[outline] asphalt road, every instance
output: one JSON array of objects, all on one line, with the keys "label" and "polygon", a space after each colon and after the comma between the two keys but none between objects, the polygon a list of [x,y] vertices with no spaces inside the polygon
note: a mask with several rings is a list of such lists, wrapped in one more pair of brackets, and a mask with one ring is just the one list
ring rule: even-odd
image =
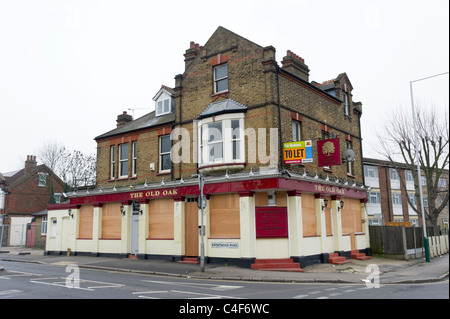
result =
[{"label": "asphalt road", "polygon": [[[179,299],[180,306],[185,305],[187,300],[199,299],[204,301],[214,299],[236,299],[232,303],[248,305],[254,304],[256,300],[262,305],[271,303],[270,299],[300,300],[311,299],[449,299],[449,283],[448,278],[440,282],[407,284],[396,284],[382,285],[378,288],[368,288],[364,283],[358,284],[282,283],[233,281],[202,280],[164,276],[155,276],[131,273],[84,269],[65,263],[45,264],[38,264],[0,261],[0,267],[5,268],[0,273],[0,299],[157,299]],[[249,306],[241,311],[264,311],[263,308],[251,309]],[[227,309],[220,308],[216,311],[231,311],[231,308]],[[172,311],[181,311],[175,305]],[[241,310],[237,307],[233,310],[237,313]],[[251,299],[250,303],[242,299]]]}]

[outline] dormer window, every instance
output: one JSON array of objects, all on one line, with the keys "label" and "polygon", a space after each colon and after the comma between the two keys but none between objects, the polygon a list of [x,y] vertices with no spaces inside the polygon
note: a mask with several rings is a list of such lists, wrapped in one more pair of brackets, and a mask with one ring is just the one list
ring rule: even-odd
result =
[{"label": "dormer window", "polygon": [[162,86],[160,90],[158,92],[153,99],[155,102],[155,116],[160,116],[172,113],[174,110],[174,101],[173,97],[174,91],[166,86]]},{"label": "dormer window", "polygon": [[158,116],[170,113],[170,99],[167,99],[163,100],[159,100],[157,103],[156,117],[157,116]]}]

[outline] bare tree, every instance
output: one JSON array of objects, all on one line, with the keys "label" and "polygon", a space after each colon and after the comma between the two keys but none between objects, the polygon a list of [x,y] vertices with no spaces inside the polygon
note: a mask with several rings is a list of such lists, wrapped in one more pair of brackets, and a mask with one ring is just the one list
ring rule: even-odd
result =
[{"label": "bare tree", "polygon": [[91,154],[86,155],[81,152],[76,150],[72,151],[69,150],[62,145],[55,141],[50,142],[46,141],[43,145],[38,153],[41,161],[47,166],[54,171],[54,173],[60,177],[62,181],[71,188],[86,187],[95,185],[96,163],[96,156]]},{"label": "bare tree", "polygon": [[[432,226],[437,226],[439,215],[448,203],[449,199],[449,192],[448,183],[442,184],[442,174],[445,168],[448,170],[449,160],[449,133],[448,112],[440,116],[434,109],[418,109],[416,119],[416,126],[419,142],[419,162],[421,169],[421,182],[423,177],[426,183],[427,197],[427,204],[425,208],[425,217],[427,225]],[[410,113],[398,109],[388,116],[389,120],[385,124],[385,130],[384,135],[378,134],[379,141],[381,145],[380,153],[390,161],[394,167],[395,163],[401,161],[407,164],[413,175],[414,179],[415,195],[416,203],[420,203],[420,198],[419,187],[423,186],[418,181],[416,161],[416,154],[415,135],[412,117]],[[419,209],[420,205],[415,206],[407,196],[408,203],[419,216],[423,216]],[[401,182],[401,187],[406,191],[406,184],[403,178],[400,178]]]},{"label": "bare tree", "polygon": [[45,141],[41,147],[38,152],[38,158],[49,168],[56,173],[61,170],[61,159],[67,151],[63,145],[56,141]]}]

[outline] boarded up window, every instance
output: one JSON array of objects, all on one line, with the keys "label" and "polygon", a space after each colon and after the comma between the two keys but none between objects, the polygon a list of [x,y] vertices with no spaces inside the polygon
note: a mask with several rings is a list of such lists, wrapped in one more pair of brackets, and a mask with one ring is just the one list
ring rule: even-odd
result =
[{"label": "boarded up window", "polygon": [[356,232],[361,232],[362,228],[361,207],[360,200],[354,199],[344,198],[344,207],[342,211],[342,232],[352,234]]},{"label": "boarded up window", "polygon": [[118,203],[109,203],[103,205],[102,220],[102,234],[101,239],[121,239],[121,235],[122,217],[120,209],[121,203],[117,202]]},{"label": "boarded up window", "polygon": [[83,239],[92,239],[93,229],[93,205],[83,205],[80,210],[79,223],[79,229],[78,238]]},{"label": "boarded up window", "polygon": [[302,194],[301,198],[302,208],[303,235],[304,237],[311,236],[317,236],[317,229],[315,209],[315,198],[313,194]]},{"label": "boarded up window", "polygon": [[222,194],[220,195],[212,195],[210,203],[210,237],[215,238],[240,238],[240,211],[239,198],[238,194]]},{"label": "boarded up window", "polygon": [[149,239],[174,239],[174,202],[172,198],[167,199],[151,200],[149,206]]}]

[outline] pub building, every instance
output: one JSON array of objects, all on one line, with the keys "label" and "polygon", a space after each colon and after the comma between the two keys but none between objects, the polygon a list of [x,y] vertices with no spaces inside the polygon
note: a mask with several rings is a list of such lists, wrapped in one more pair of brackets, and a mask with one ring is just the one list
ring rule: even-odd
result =
[{"label": "pub building", "polygon": [[[48,207],[48,231],[46,254],[64,254],[127,257],[143,259],[162,258],[182,262],[198,262],[200,253],[201,220],[203,221],[205,258],[206,263],[219,263],[261,269],[268,259],[288,263],[281,268],[299,268],[315,263],[328,262],[330,254],[348,258],[353,250],[370,255],[367,215],[365,207],[367,190],[364,185],[362,163],[360,118],[363,104],[353,101],[351,84],[346,72],[324,82],[309,81],[309,68],[303,59],[288,49],[279,66],[274,46],[263,47],[220,26],[203,46],[192,41],[184,55],[185,72],[175,76],[174,88],[163,85],[153,98],[155,110],[137,119],[124,112],[118,116],[115,129],[97,136],[97,182],[95,188],[70,192],[68,202]],[[205,203],[202,216],[199,182],[199,174],[204,176]]]}]

